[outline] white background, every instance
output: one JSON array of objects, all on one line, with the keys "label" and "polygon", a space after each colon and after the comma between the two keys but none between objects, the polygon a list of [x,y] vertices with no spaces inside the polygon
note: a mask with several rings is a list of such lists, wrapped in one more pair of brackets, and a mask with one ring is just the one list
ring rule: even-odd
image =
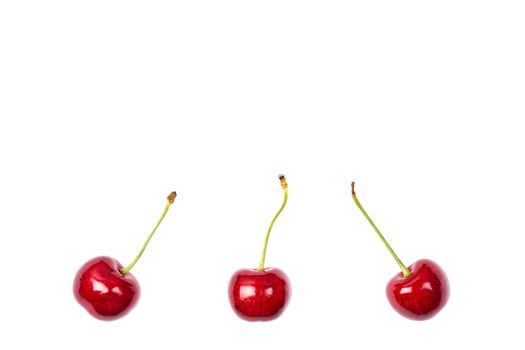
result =
[{"label": "white background", "polygon": [[[523,348],[522,317],[525,308],[523,266],[525,171],[523,166],[525,94],[525,6],[522,1],[184,1],[1,1],[0,9],[0,349],[57,348],[88,349],[233,349],[348,348],[439,349],[454,347]],[[134,257],[163,209],[166,195],[175,189],[179,196],[133,273],[142,285],[142,300],[128,316],[112,323],[91,318],[73,299],[72,280],[79,266],[96,255],[111,255],[125,265]],[[388,281],[399,269],[351,200],[350,183],[353,179],[361,201],[406,265],[422,258],[432,258],[446,270],[451,284],[451,299],[442,312],[428,322],[406,320],[392,310],[383,292]],[[293,293],[289,307],[278,321],[248,324],[234,316],[225,291],[231,274],[239,268],[257,267],[267,226],[283,199],[277,175],[286,173],[290,190],[289,204],[275,225],[268,250],[267,265],[282,268],[292,281]]]}]

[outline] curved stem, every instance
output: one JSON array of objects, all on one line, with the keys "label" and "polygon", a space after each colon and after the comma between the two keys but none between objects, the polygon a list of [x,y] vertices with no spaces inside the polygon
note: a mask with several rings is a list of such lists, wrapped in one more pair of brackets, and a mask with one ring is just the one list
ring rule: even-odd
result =
[{"label": "curved stem", "polygon": [[153,230],[150,234],[139,252],[135,258],[129,265],[124,268],[120,269],[120,272],[124,275],[128,273],[134,266],[140,258],[145,250],[149,242],[153,236],[159,226],[163,220],[171,205],[174,201],[176,196],[176,192],[172,192],[167,198],[167,203],[161,216],[155,226]]},{"label": "curved stem", "polygon": [[407,268],[401,261],[388,243],[377,227],[362,206],[357,198],[354,188],[355,182],[351,183],[352,192],[352,196],[355,203],[371,225],[385,245],[401,269],[404,277],[408,277],[411,273]]},{"label": "curved stem", "polygon": [[260,272],[264,270],[266,251],[271,230],[272,230],[273,225],[277,218],[283,210],[287,202],[288,196],[288,186],[284,175],[279,175],[279,178],[281,182],[281,186],[283,190],[284,194],[283,202],[280,208],[272,220],[267,232],[264,243],[261,260],[259,266],[257,270],[258,271]]}]

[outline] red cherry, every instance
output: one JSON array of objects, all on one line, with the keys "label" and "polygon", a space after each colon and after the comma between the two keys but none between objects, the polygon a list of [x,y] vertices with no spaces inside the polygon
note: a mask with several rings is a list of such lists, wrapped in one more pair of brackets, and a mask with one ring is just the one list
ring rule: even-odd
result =
[{"label": "red cherry", "polygon": [[76,300],[94,317],[98,319],[108,321],[117,319],[127,314],[137,303],[140,296],[140,287],[138,282],[134,276],[129,272],[140,258],[177,195],[174,191],[167,197],[168,201],[160,218],[136,257],[129,265],[124,268],[116,259],[110,257],[104,256],[97,257],[90,260],[83,265],[76,274],[73,285],[73,290]]},{"label": "red cherry", "polygon": [[280,316],[287,306],[291,292],[288,278],[283,271],[277,268],[265,268],[262,272],[255,269],[242,269],[237,271],[232,277],[229,284],[229,296],[231,305],[238,316],[243,319],[249,321],[270,321]]},{"label": "red cherry", "polygon": [[83,265],[76,274],[74,282],[74,295],[77,300],[92,316],[101,320],[113,320],[121,317],[127,314],[137,303],[140,296],[140,287],[138,282],[130,272],[124,275],[119,271],[123,267],[118,261],[113,258],[102,256],[90,260]]},{"label": "red cherry", "polygon": [[397,312],[406,317],[415,320],[425,320],[431,318],[435,315],[444,307],[448,300],[449,294],[449,286],[447,277],[441,267],[436,263],[427,259],[422,259],[409,266],[408,269],[411,273],[408,277],[404,277],[401,272],[392,278],[387,285],[386,291],[387,297],[391,305]]},{"label": "red cherry", "polygon": [[388,300],[392,306],[397,312],[406,317],[413,320],[426,320],[431,318],[437,314],[447,303],[449,296],[449,283],[445,273],[437,263],[427,259],[418,260],[407,268],[398,257],[360,203],[356,196],[354,188],[356,183],[352,182],[352,196],[355,203],[381,239],[395,260],[402,271],[391,279],[387,285],[386,291]]},{"label": "red cherry", "polygon": [[228,291],[229,299],[231,305],[235,313],[241,318],[248,321],[270,321],[280,316],[288,304],[291,292],[290,282],[284,272],[277,268],[264,268],[266,250],[270,233],[274,223],[286,205],[288,196],[288,186],[284,175],[279,175],[284,195],[283,203],[271,222],[266,235],[261,260],[258,269],[241,269],[234,273],[230,280]]}]

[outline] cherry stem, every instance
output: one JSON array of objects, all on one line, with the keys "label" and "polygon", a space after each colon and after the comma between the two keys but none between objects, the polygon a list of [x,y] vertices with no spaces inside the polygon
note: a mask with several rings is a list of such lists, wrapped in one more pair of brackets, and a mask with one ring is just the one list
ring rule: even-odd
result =
[{"label": "cherry stem", "polygon": [[280,174],[282,175],[279,175],[279,179],[281,182],[281,186],[283,190],[284,195],[283,202],[280,208],[272,220],[267,232],[264,243],[261,260],[259,266],[257,270],[258,271],[260,272],[264,270],[265,259],[268,242],[271,230],[277,218],[283,210],[287,202],[288,196],[288,186],[284,175]]},{"label": "cherry stem", "polygon": [[408,277],[411,273],[398,257],[386,240],[372,220],[363,207],[357,198],[354,188],[356,182],[352,182],[351,184],[352,196],[355,203],[371,225],[385,245],[401,269],[404,277]]},{"label": "cherry stem", "polygon": [[176,192],[172,192],[167,198],[167,203],[161,216],[152,231],[143,245],[141,249],[133,261],[126,267],[119,270],[123,276],[124,275],[127,274],[134,266],[140,258],[145,250],[149,242],[153,236],[159,226],[163,220],[171,205],[174,201],[176,196]]}]

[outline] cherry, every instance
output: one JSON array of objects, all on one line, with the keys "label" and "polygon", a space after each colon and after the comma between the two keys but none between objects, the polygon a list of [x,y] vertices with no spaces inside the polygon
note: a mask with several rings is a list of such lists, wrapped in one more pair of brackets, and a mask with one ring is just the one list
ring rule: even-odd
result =
[{"label": "cherry", "polygon": [[437,314],[447,303],[449,296],[449,283],[445,273],[441,267],[436,263],[427,259],[418,260],[407,268],[398,257],[367,213],[357,198],[355,191],[355,181],[351,184],[353,200],[385,245],[401,269],[401,272],[394,276],[388,283],[386,289],[387,299],[395,310],[404,317],[414,320],[426,320],[431,318]]},{"label": "cherry", "polygon": [[140,287],[138,282],[134,276],[130,273],[122,274],[121,270],[123,266],[115,259],[107,256],[99,256],[88,261],[80,268],[75,277],[74,286],[74,294],[77,300],[92,316],[101,320],[115,320],[127,314],[137,303],[140,296]]},{"label": "cherry", "polygon": [[429,319],[436,315],[445,305],[448,299],[449,293],[449,286],[447,278],[441,267],[436,263],[427,259],[420,259],[407,268],[412,273],[406,278],[401,272],[392,278],[387,285],[387,297],[390,303],[398,313],[408,318],[416,320],[424,320]]},{"label": "cherry", "polygon": [[267,268],[262,271],[251,269],[241,269],[234,273],[230,281],[229,290],[230,303],[238,316],[243,319],[249,321],[267,321],[272,320],[281,315],[285,308],[289,299],[290,293],[290,283],[287,277],[283,271],[277,268]]},{"label": "cherry", "polygon": [[242,319],[249,321],[269,321],[275,319],[281,315],[285,309],[289,301],[291,293],[290,283],[285,273],[281,270],[277,268],[264,268],[267,245],[271,230],[275,221],[283,210],[287,202],[288,194],[288,186],[284,175],[279,175],[284,195],[283,203],[271,222],[266,235],[261,260],[258,269],[241,269],[234,273],[229,282],[228,294],[230,303],[235,313]]},{"label": "cherry", "polygon": [[98,319],[108,321],[117,319],[127,314],[137,303],[140,296],[140,285],[134,276],[129,272],[140,258],[152,237],[168,211],[176,196],[176,192],[172,192],[167,198],[168,201],[160,218],[149,236],[134,260],[128,266],[124,267],[115,259],[107,256],[100,256],[87,261],[78,271],[74,279],[73,290],[76,300],[94,317]]}]

